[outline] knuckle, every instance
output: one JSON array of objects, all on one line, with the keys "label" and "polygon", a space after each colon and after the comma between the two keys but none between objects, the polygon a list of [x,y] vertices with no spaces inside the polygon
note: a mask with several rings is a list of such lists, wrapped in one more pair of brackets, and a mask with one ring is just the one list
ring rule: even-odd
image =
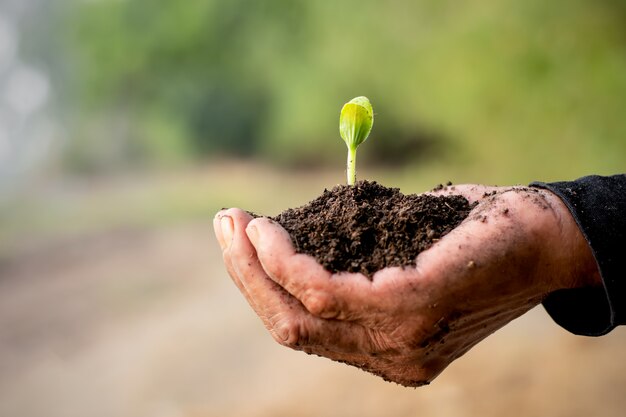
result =
[{"label": "knuckle", "polygon": [[263,252],[263,264],[265,268],[274,280],[280,283],[285,282],[287,278],[287,274],[286,267],[284,263],[284,258],[277,256],[270,250],[264,249]]},{"label": "knuckle", "polygon": [[337,316],[338,312],[336,300],[332,295],[327,292],[314,289],[310,289],[305,291],[301,301],[305,307],[312,315],[325,318],[332,318]]},{"label": "knuckle", "polygon": [[272,333],[276,341],[282,345],[295,349],[306,344],[307,340],[307,333],[305,328],[298,319],[289,316],[285,316],[274,323]]}]

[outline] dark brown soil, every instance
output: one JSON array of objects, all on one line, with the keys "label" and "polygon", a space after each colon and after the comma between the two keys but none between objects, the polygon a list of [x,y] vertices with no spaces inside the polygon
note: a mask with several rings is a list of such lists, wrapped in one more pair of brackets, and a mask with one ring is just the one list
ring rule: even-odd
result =
[{"label": "dark brown soil", "polygon": [[325,268],[332,272],[346,271],[351,272],[360,272],[370,277],[377,271],[385,267],[414,265],[416,256],[458,225],[468,214],[472,207],[463,196],[404,195],[396,188],[385,187],[375,182],[360,181],[354,186],[339,185],[330,190],[324,190],[321,196],[301,207],[284,211],[273,219],[279,223],[290,233],[297,251],[314,256]]}]

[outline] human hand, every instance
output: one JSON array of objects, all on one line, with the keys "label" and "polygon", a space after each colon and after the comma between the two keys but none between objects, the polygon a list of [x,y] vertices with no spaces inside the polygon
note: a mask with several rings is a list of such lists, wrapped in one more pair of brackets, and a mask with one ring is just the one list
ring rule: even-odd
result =
[{"label": "human hand", "polygon": [[548,191],[536,189],[467,185],[443,188],[433,194],[459,194],[478,204],[463,223],[417,257],[416,267],[390,267],[377,272],[371,280],[359,273],[329,273],[309,255],[296,253],[288,234],[281,226],[267,218],[254,218],[240,209],[221,210],[214,220],[215,232],[223,251],[224,261],[230,276],[276,340],[285,346],[350,364],[405,386],[426,385],[449,364],[491,333],[535,306],[550,292],[559,289],[599,284],[599,274],[591,252],[569,212],[560,200]]}]

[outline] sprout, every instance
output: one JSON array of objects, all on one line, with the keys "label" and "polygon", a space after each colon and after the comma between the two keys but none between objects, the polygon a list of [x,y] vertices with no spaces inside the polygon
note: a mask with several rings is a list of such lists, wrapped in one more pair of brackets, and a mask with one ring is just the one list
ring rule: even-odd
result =
[{"label": "sprout", "polygon": [[359,145],[366,140],[373,126],[373,110],[370,102],[364,95],[353,99],[344,105],[341,111],[340,118],[340,135],[345,142],[348,148],[347,169],[347,179],[348,185],[354,185],[356,181],[356,150]]}]

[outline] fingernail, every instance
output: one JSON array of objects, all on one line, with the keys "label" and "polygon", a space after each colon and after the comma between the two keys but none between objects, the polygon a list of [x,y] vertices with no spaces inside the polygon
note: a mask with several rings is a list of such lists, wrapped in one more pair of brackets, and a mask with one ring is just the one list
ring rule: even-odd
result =
[{"label": "fingernail", "polygon": [[231,243],[233,237],[234,227],[232,218],[229,216],[222,216],[220,222],[222,232],[222,236],[226,247],[229,247]]}]

